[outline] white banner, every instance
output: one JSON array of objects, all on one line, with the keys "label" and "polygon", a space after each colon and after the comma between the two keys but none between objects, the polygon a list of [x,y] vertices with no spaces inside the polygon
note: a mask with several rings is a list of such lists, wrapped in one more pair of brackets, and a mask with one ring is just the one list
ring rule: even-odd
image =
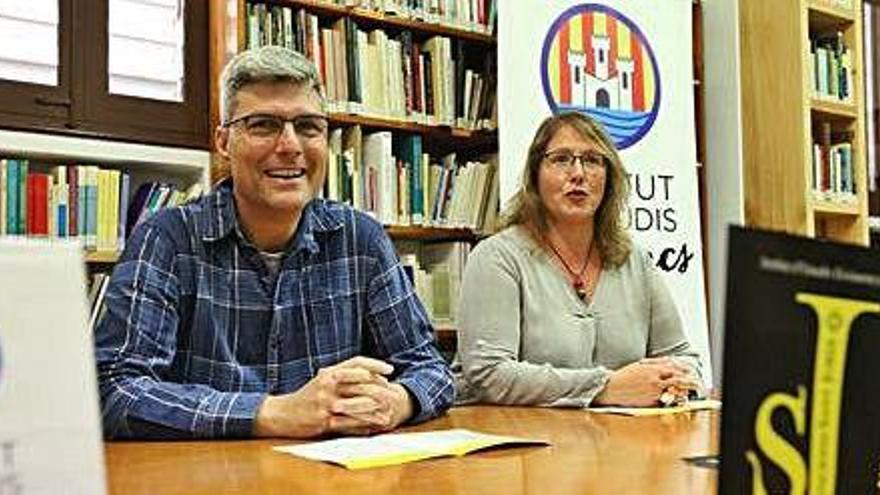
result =
[{"label": "white banner", "polygon": [[630,176],[632,194],[628,213],[634,240],[649,250],[672,292],[693,346],[700,352],[705,363],[706,383],[711,383],[699,215],[693,92],[691,0],[664,0],[662,7],[652,0],[604,0],[586,3],[569,0],[504,0],[499,2],[498,28],[501,201],[506,202],[516,190],[529,145],[539,123],[552,112],[579,110],[599,120],[615,141]]}]

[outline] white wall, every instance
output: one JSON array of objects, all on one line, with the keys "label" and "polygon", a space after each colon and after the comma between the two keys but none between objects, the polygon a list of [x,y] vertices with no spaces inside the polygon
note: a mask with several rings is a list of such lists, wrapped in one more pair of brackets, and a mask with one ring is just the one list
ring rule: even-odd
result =
[{"label": "white wall", "polygon": [[704,94],[706,153],[706,176],[707,242],[709,309],[711,345],[715,387],[720,387],[723,370],[723,353],[724,307],[726,288],[727,227],[732,223],[742,225],[744,221],[742,162],[742,128],[740,87],[738,0],[703,0],[703,30]]}]

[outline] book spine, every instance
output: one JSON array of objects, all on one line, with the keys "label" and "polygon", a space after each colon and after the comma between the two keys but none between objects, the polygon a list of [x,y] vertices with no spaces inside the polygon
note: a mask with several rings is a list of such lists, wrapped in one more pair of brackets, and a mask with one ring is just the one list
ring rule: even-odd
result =
[{"label": "book spine", "polygon": [[125,245],[125,241],[127,237],[127,217],[130,193],[130,174],[126,171],[122,171],[120,178],[120,188],[118,210],[118,242],[117,240],[118,249],[122,250]]},{"label": "book spine", "polygon": [[6,187],[7,207],[6,213],[7,221],[7,233],[13,235],[19,234],[18,227],[18,172],[19,168],[17,160],[9,159],[7,162],[7,189]]},{"label": "book spine", "polygon": [[36,204],[35,197],[36,195],[35,174],[28,174],[26,178],[26,188],[27,206],[25,234],[30,235],[36,235],[36,229],[35,222],[36,218],[35,211]]},{"label": "book spine", "polygon": [[7,217],[6,213],[7,207],[7,160],[3,159],[0,159],[0,236],[7,235]]},{"label": "book spine", "polygon": [[86,194],[87,207],[86,212],[87,216],[86,220],[87,224],[86,231],[86,247],[94,250],[97,246],[98,218],[98,170],[97,166],[88,166],[87,175],[88,184]]},{"label": "book spine", "polygon": [[34,217],[32,222],[34,229],[33,234],[43,236],[49,235],[49,207],[51,186],[49,183],[49,176],[45,174],[31,174],[34,178],[34,194],[33,199],[34,203],[31,209],[34,213]]},{"label": "book spine", "polygon": [[78,230],[78,167],[75,165],[68,165],[67,170],[68,199],[67,203],[68,209],[68,221],[67,223],[69,236],[78,236]]},{"label": "book spine", "polygon": [[28,199],[27,180],[29,173],[29,165],[27,160],[19,160],[18,181],[18,233],[22,235],[27,234],[28,208]]}]

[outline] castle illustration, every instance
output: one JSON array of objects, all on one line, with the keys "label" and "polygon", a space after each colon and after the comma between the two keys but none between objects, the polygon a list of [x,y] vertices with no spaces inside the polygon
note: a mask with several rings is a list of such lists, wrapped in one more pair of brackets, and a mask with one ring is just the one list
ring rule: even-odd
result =
[{"label": "castle illustration", "polygon": [[[568,63],[570,72],[571,90],[571,104],[575,106],[612,109],[623,111],[633,111],[633,76],[635,64],[632,59],[617,58],[613,74],[610,65],[611,41],[609,37],[593,34],[591,53],[587,54],[581,51],[569,50],[568,55]],[[586,70],[590,65],[594,69],[592,74]],[[587,56],[592,57],[589,65]]]}]

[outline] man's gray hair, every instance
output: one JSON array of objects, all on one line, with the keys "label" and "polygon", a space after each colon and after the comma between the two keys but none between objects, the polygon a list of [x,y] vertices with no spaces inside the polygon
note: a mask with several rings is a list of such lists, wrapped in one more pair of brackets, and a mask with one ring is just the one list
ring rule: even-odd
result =
[{"label": "man's gray hair", "polygon": [[265,46],[244,51],[236,55],[228,62],[221,75],[221,118],[223,123],[228,122],[235,110],[237,94],[241,88],[250,84],[265,82],[289,82],[295,85],[314,90],[323,110],[324,100],[317,71],[313,63],[300,53],[280,46]]}]

